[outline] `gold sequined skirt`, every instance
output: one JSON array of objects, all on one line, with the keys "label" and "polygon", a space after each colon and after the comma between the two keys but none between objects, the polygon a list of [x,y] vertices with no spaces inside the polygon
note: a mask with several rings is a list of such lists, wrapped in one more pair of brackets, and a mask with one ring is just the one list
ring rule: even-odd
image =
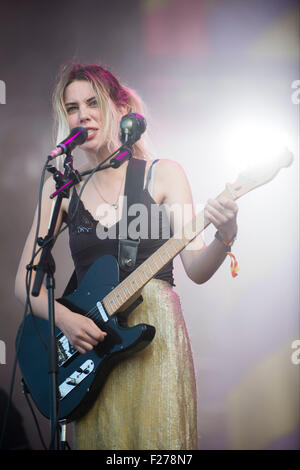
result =
[{"label": "gold sequined skirt", "polygon": [[119,363],[110,373],[105,384],[92,408],[79,420],[75,423],[75,445],[77,449],[112,450],[185,450],[197,449],[197,431],[196,386],[192,355],[191,349],[178,295],[166,281],[152,279],[142,290],[143,301],[129,316],[128,325],[132,326],[139,323],[146,323],[155,326],[156,334],[152,342],[143,350]]}]

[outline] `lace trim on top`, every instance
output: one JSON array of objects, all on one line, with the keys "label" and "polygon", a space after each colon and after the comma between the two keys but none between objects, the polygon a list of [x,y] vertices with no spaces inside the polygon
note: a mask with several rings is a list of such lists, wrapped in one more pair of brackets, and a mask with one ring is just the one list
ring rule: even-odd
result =
[{"label": "lace trim on top", "polygon": [[[86,209],[82,201],[79,199],[79,203],[74,219],[72,219],[72,215],[71,213],[70,229],[72,233],[82,234],[83,233],[91,233],[97,224],[98,223],[93,217],[90,212]],[[72,199],[75,195],[77,200],[78,202],[78,197],[76,189],[74,187],[75,194],[76,195],[72,194]],[[75,204],[74,211],[77,206],[77,204]],[[72,201],[71,200],[70,205]]]}]

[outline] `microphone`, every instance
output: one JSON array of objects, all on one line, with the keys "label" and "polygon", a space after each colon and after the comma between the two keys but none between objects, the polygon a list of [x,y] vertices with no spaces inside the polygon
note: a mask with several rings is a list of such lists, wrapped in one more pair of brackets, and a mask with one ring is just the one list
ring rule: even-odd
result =
[{"label": "microphone", "polygon": [[146,129],[146,121],[144,117],[140,114],[136,113],[130,113],[122,117],[120,125],[121,131],[120,135],[120,139],[122,143],[130,146],[134,144],[138,140],[140,139],[141,135]]},{"label": "microphone", "polygon": [[48,156],[52,159],[53,159],[60,155],[65,153],[70,152],[78,145],[82,145],[86,140],[88,136],[88,131],[83,127],[77,127],[72,129],[68,137],[61,142],[62,143],[58,144],[56,149],[52,151],[52,153]]},{"label": "microphone", "polygon": [[140,114],[136,113],[130,113],[122,117],[120,124],[120,139],[123,145],[119,150],[117,156],[116,156],[110,160],[110,167],[118,168],[126,161],[132,157],[132,151],[131,147],[136,141],[140,139],[141,134],[145,131],[146,127],[146,121],[144,117]]}]

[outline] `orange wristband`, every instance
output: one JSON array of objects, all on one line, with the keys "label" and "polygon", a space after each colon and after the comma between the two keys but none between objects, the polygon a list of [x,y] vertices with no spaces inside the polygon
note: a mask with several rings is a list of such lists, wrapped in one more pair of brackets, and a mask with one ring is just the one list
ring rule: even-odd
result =
[{"label": "orange wristband", "polygon": [[226,248],[227,248],[226,253],[231,258],[231,262],[230,266],[232,277],[236,277],[238,275],[237,273],[239,270],[238,264],[235,256],[234,255],[231,251],[231,247],[233,244],[236,237],[234,237],[232,241],[227,243],[223,240],[222,239],[220,234],[218,230],[215,235],[215,238],[224,244]]}]

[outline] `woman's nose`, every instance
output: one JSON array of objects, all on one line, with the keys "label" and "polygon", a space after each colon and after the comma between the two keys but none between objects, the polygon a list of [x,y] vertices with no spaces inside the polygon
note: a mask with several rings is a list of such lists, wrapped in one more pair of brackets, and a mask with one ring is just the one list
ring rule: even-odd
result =
[{"label": "woman's nose", "polygon": [[79,109],[79,117],[80,123],[83,123],[90,119],[89,117],[88,110],[88,109],[84,107]]}]

